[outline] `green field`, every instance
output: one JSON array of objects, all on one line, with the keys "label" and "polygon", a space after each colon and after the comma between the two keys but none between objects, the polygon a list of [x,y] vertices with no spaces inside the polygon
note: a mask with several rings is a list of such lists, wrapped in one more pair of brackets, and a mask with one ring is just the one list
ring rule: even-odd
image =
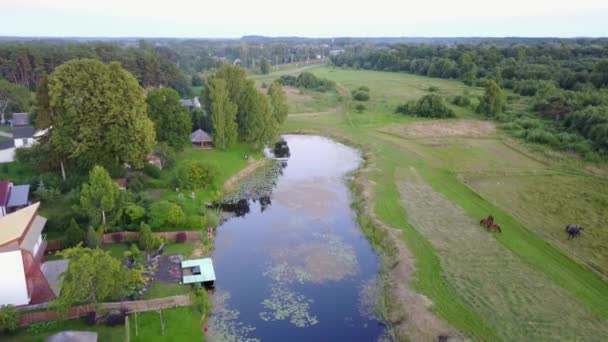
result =
[{"label": "green field", "polygon": [[[361,114],[355,113],[346,105],[323,115],[313,116],[291,115],[284,131],[307,131],[346,138],[359,144],[375,157],[374,166],[364,175],[375,184],[372,198],[376,214],[382,222],[401,231],[402,240],[414,255],[416,268],[415,279],[404,279],[432,302],[431,310],[473,340],[595,340],[608,334],[608,283],[601,273],[606,274],[608,253],[604,247],[608,242],[606,202],[608,198],[605,178],[588,172],[588,165],[570,156],[548,160],[527,147],[512,142],[495,130],[492,122],[478,121],[472,109],[455,107],[459,119],[439,121],[421,120],[394,114],[394,107],[401,102],[423,96],[431,85],[439,88],[438,93],[448,98],[462,93],[479,94],[483,90],[466,86],[459,82],[396,73],[350,70],[323,67],[311,70],[319,76],[330,78],[349,91],[363,84],[371,89],[371,100],[365,105],[371,109]],[[577,221],[588,227],[579,240],[567,241],[563,226]],[[491,213],[504,232],[493,236],[478,226],[479,220]],[[412,328],[405,323],[397,327],[399,336],[407,336]]]},{"label": "green field", "polygon": [[[137,324],[134,315],[130,315],[129,319],[130,333],[130,341],[143,341],[147,342],[152,341],[203,341],[203,335],[201,324],[201,314],[194,309],[189,307],[182,307],[184,308],[162,309],[162,316],[165,323],[164,330],[164,335],[162,335],[161,322],[161,318],[159,313],[154,311],[150,312],[140,313],[137,316]],[[136,336],[136,324],[138,333]]]}]

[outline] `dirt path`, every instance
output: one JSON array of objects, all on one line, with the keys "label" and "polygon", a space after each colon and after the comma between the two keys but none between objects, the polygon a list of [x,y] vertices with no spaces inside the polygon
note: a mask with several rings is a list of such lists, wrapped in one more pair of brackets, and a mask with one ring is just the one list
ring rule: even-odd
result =
[{"label": "dirt path", "polygon": [[520,341],[561,340],[596,340],[601,336],[608,336],[608,326],[575,300],[567,291],[550,281],[543,273],[532,268],[522,260],[504,248],[492,234],[486,232],[458,206],[424,182],[414,169],[399,170],[399,177],[402,181],[399,185],[402,204],[407,210],[410,222],[430,241],[439,256],[447,280],[463,300],[482,316],[488,325],[492,326],[504,340]]},{"label": "dirt path", "polygon": [[264,158],[252,162],[246,167],[228,179],[224,184],[224,190],[227,192],[234,190],[234,188],[237,182],[244,177],[254,172],[255,170],[268,162],[268,159]]}]

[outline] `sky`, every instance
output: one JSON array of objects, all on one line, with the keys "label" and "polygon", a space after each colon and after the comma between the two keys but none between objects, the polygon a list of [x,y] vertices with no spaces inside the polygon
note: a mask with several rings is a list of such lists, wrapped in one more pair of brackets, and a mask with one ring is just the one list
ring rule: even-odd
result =
[{"label": "sky", "polygon": [[326,37],[459,37],[468,36],[491,37],[519,36],[532,37],[608,37],[608,0],[484,0],[374,0],[370,1],[318,0],[291,1],[281,0],[250,0],[246,1],[214,0],[30,0],[0,0],[0,36],[133,37],[237,38],[246,35]]}]

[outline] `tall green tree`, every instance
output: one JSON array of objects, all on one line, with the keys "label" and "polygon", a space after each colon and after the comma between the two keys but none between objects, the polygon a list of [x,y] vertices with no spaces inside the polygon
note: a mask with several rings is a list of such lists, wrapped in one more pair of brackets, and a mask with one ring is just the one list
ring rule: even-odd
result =
[{"label": "tall green tree", "polygon": [[66,309],[72,306],[82,304],[94,304],[106,301],[117,300],[127,294],[129,289],[129,271],[123,267],[119,260],[111,256],[108,252],[101,249],[92,249],[80,247],[74,247],[60,252],[59,255],[70,260],[67,269],[61,276],[61,289],[60,294],[55,300],[55,304],[62,309]]},{"label": "tall green tree", "polygon": [[43,74],[40,82],[38,85],[36,92],[36,114],[34,122],[36,127],[40,129],[46,129],[52,125],[52,121],[50,104],[49,91],[49,83],[47,74]]},{"label": "tall green tree", "polygon": [[260,66],[260,70],[262,74],[269,74],[270,70],[270,65],[269,61],[265,58],[264,57],[261,61]]},{"label": "tall green tree", "polygon": [[498,84],[494,80],[489,80],[485,88],[484,96],[480,98],[480,102],[477,108],[477,111],[484,114],[489,117],[493,117],[500,113],[504,112],[506,109],[506,97],[504,93]]},{"label": "tall green tree", "polygon": [[95,60],[84,59],[66,62],[55,70],[49,79],[49,91],[51,110],[54,114],[51,141],[53,148],[62,158],[62,173],[65,180],[65,162],[70,162],[80,168],[87,169],[97,164],[109,167],[121,166],[126,162],[137,168],[144,166],[144,160],[155,144],[155,134],[153,122],[146,115],[146,105],[142,89],[135,78],[117,63],[105,64]]},{"label": "tall green tree", "polygon": [[286,101],[286,95],[282,88],[281,84],[277,82],[273,82],[268,89],[268,94],[273,115],[274,119],[279,125],[283,123],[287,117],[288,111],[288,107]]},{"label": "tall green tree", "polygon": [[118,186],[114,183],[106,170],[100,166],[96,166],[89,172],[89,181],[83,184],[80,196],[80,205],[89,218],[91,224],[95,226],[100,223],[105,226],[107,222],[107,218],[108,214],[112,214],[115,209],[117,209],[120,195]]},{"label": "tall green tree", "polygon": [[189,144],[189,135],[192,130],[192,121],[187,109],[181,105],[179,96],[177,92],[170,88],[153,89],[148,92],[146,99],[148,106],[148,116],[154,123],[157,141],[166,143],[177,150],[181,150],[185,146]]},{"label": "tall green tree", "polygon": [[236,142],[238,135],[238,129],[236,120],[237,106],[230,101],[225,79],[211,78],[208,83],[209,91],[209,100],[210,104],[214,143],[217,148],[224,149],[230,147]]}]

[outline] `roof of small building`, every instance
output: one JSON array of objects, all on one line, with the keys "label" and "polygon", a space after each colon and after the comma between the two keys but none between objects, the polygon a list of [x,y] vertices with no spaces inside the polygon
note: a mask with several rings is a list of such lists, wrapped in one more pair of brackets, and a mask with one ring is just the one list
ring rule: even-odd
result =
[{"label": "roof of small building", "polygon": [[4,141],[0,141],[0,150],[9,149],[9,148],[13,148],[15,147],[13,138],[9,140]]},{"label": "roof of small building", "polygon": [[12,124],[14,126],[25,126],[29,125],[29,114],[27,113],[13,113]]},{"label": "roof of small building", "polygon": [[199,274],[192,274],[183,276],[183,283],[186,284],[195,283],[199,283],[211,281],[216,281],[216,276],[214,270],[213,264],[211,258],[205,258],[201,259],[185,260],[181,262],[182,269],[195,268],[201,273]]},{"label": "roof of small building", "polygon": [[63,331],[50,336],[45,339],[44,342],[96,342],[98,339],[98,335],[96,332],[78,331]]},{"label": "roof of small building", "polygon": [[11,187],[11,182],[4,180],[6,181],[0,181],[0,206],[6,206],[8,202],[10,189]]},{"label": "roof of small building", "polygon": [[199,129],[190,134],[190,138],[191,142],[209,142],[213,140],[210,134],[209,134],[201,129]]},{"label": "roof of small building", "polygon": [[27,207],[14,212],[0,218],[0,246],[13,242],[21,238],[32,220],[35,216],[40,203],[38,202]]},{"label": "roof of small building", "polygon": [[30,185],[26,184],[24,185],[14,185],[11,189],[8,200],[7,207],[17,207],[24,206],[28,205]]},{"label": "roof of small building", "polygon": [[118,185],[121,189],[126,189],[128,186],[128,179],[126,178],[116,178],[112,180],[114,181],[113,182]]},{"label": "roof of small building", "polygon": [[180,99],[180,103],[182,106],[189,107],[193,107],[194,105],[193,100],[191,99]]},{"label": "roof of small building", "polygon": [[36,132],[36,129],[32,126],[22,126],[18,127],[14,127],[12,132],[13,134],[13,139],[29,138],[33,137]]}]

